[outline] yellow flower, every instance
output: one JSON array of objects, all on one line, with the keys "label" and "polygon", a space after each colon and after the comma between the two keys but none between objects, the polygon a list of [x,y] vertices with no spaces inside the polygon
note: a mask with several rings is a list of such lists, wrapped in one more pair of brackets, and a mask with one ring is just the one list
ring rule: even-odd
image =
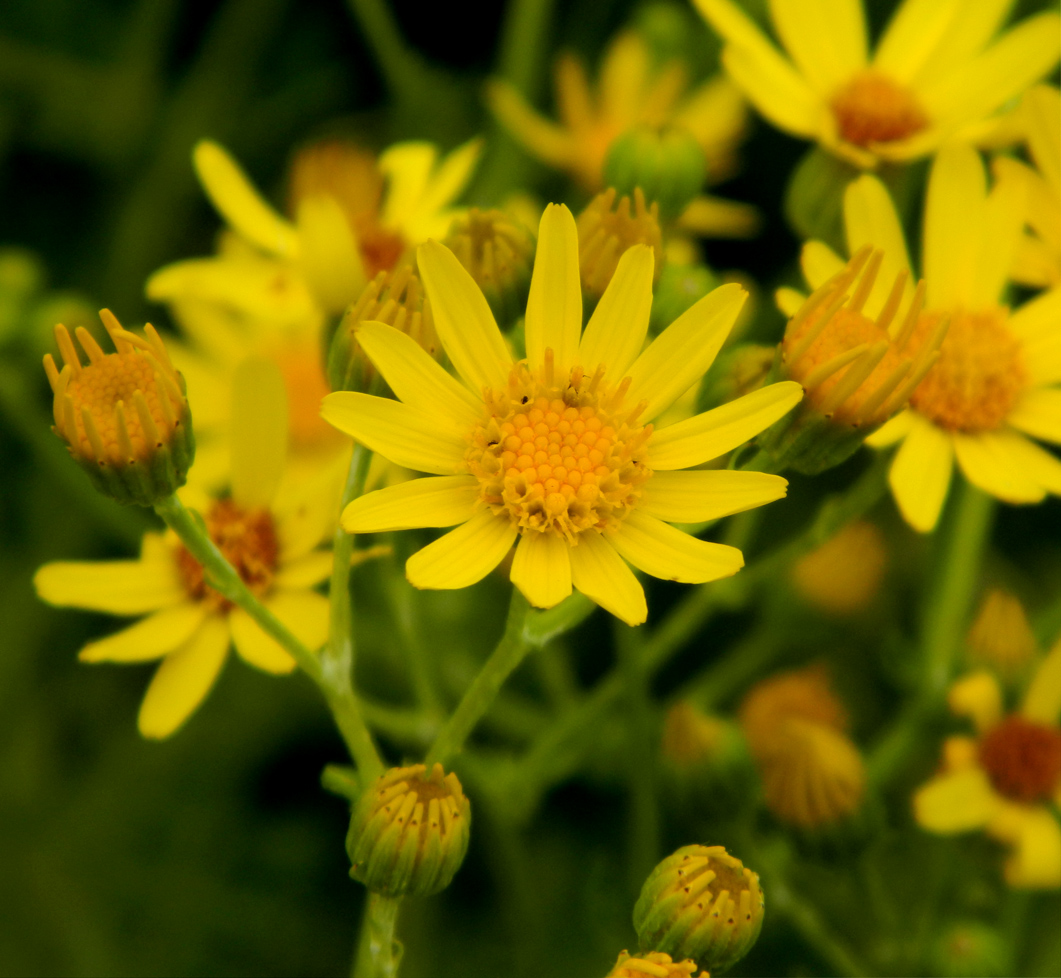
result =
[{"label": "yellow flower", "polygon": [[[581,61],[572,54],[561,54],[555,65],[555,93],[561,119],[560,125],[539,115],[509,83],[495,78],[487,86],[488,103],[499,120],[526,149],[545,163],[570,175],[591,194],[603,190],[603,163],[614,138],[637,126],[672,126],[690,131],[704,151],[710,181],[725,180],[736,168],[735,150],[746,129],[746,107],[737,89],[724,77],[714,77],[687,94],[686,70],[680,62],[672,60],[653,72],[648,46],[635,31],[623,31],[614,38],[604,55],[595,92],[591,86]],[[714,236],[745,236],[756,226],[754,211],[747,206],[708,196],[696,197],[678,221],[688,231]]]},{"label": "yellow flower", "polygon": [[[145,534],[139,560],[104,562],[55,562],[40,567],[34,580],[40,598],[52,604],[120,615],[147,615],[131,627],[85,645],[80,654],[82,661],[134,663],[163,659],[148,688],[139,715],[139,729],[146,738],[164,738],[175,732],[204,700],[226,660],[230,643],[247,663],[271,673],[287,673],[296,662],[241,609],[232,606],[204,580],[203,569],[172,532]],[[324,642],[328,625],[328,601],[312,589],[330,574],[332,553],[315,549],[327,534],[339,499],[330,483],[302,487],[301,492],[284,494],[279,489],[284,465],[286,430],[283,385],[275,366],[263,360],[248,360],[237,374],[235,386],[239,399],[233,416],[232,497],[204,501],[201,510],[211,537],[263,604],[312,650]],[[182,493],[182,498],[198,502],[193,493]]]},{"label": "yellow flower", "polygon": [[[614,966],[605,978],[692,978],[696,973],[696,963],[690,959],[675,961],[668,954],[652,951],[633,957],[625,949],[620,954]],[[708,971],[701,971],[698,978],[710,978]]]},{"label": "yellow flower", "polygon": [[1061,91],[1049,85],[1037,85],[1024,94],[1018,115],[1026,144],[1036,169],[1010,157],[1000,156],[993,161],[993,172],[1000,181],[1015,180],[1024,182],[1027,196],[1027,222],[1031,231],[1022,235],[1018,244],[1011,275],[1014,281],[1033,287],[1053,287],[1061,284]]},{"label": "yellow flower", "polygon": [[973,138],[992,125],[990,115],[1056,66],[1061,50],[1061,20],[1053,12],[1031,17],[995,38],[1010,5],[992,2],[903,0],[870,58],[867,52],[867,32],[861,0],[770,0],[771,23],[790,58],[786,58],[732,0],[696,0],[697,7],[724,40],[723,64],[751,102],[774,125],[797,136],[816,140],[826,149],[861,167],[874,168],[880,160],[903,161],[931,154],[948,138]]},{"label": "yellow flower", "polygon": [[[915,353],[949,320],[949,327],[935,363],[911,394],[908,406],[865,441],[877,447],[903,442],[890,468],[889,483],[906,522],[923,533],[935,528],[946,495],[955,459],[970,483],[1010,503],[1036,503],[1049,493],[1061,493],[1061,462],[1028,439],[1025,435],[1061,442],[1061,394],[1054,385],[1061,379],[1061,288],[1055,288],[1012,311],[1001,303],[1023,221],[1023,203],[1016,183],[999,184],[988,194],[983,164],[974,149],[954,144],[940,151],[930,173],[925,212],[922,271],[925,281],[925,305],[919,317],[898,338],[899,345]],[[876,316],[887,300],[887,284],[910,265],[899,219],[883,185],[867,174],[850,184],[845,195],[844,212],[849,250],[857,250],[869,243],[885,252],[880,277],[866,304],[866,315]],[[821,242],[809,242],[803,249],[803,272],[815,288],[840,270],[844,262]]]},{"label": "yellow flower", "polygon": [[519,537],[510,577],[535,607],[552,607],[576,588],[627,623],[640,624],[648,615],[643,589],[623,558],[650,575],[691,584],[730,576],[744,564],[739,550],[689,537],[668,523],[699,522],[760,505],[785,495],[786,481],[776,476],[755,472],[675,470],[696,466],[741,444],[791,409],[803,395],[797,383],[778,383],[711,411],[654,432],[651,422],[698,380],[717,353],[740,308],[744,294],[738,285],[725,285],[704,297],[642,352],[651,307],[652,250],[643,244],[627,251],[583,334],[576,223],[566,207],[550,204],[542,218],[525,320],[527,360],[514,362],[481,292],[450,250],[433,241],[420,247],[418,261],[443,346],[463,385],[406,336],[383,324],[363,323],[357,337],[400,401],[341,391],[326,398],[321,411],[328,421],[394,462],[441,477],[415,480],[355,499],[343,514],[343,527],[354,533],[462,525],[412,556],[405,567],[411,583],[420,588],[459,588],[474,584],[499,564]]},{"label": "yellow flower", "polygon": [[966,675],[952,687],[949,698],[952,711],[973,720],[978,737],[951,736],[944,745],[943,771],[917,791],[913,801],[916,820],[930,832],[949,834],[982,829],[1013,848],[1004,870],[1009,884],[1016,887],[1061,888],[1061,830],[1055,810],[1061,802],[1061,640],[1042,661],[1024,695],[1019,712],[1003,717],[1002,694],[996,679],[986,671]]}]

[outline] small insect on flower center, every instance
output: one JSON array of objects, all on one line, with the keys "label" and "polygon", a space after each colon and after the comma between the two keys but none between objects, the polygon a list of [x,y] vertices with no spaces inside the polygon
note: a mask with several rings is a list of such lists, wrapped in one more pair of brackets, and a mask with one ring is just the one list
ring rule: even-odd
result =
[{"label": "small insect on flower center", "polygon": [[[279,556],[279,542],[273,518],[266,509],[245,510],[229,498],[215,502],[205,516],[206,527],[210,537],[250,590],[259,597],[270,590],[278,566]],[[177,566],[186,590],[193,599],[207,601],[221,610],[229,611],[231,604],[205,582],[204,570],[197,560],[181,544],[175,552]]]},{"label": "small insect on flower center", "polygon": [[834,95],[831,104],[840,137],[846,142],[862,147],[904,139],[926,128],[929,121],[927,116],[911,92],[885,75],[870,70],[857,75]]},{"label": "small insect on flower center", "polygon": [[1061,780],[1061,729],[1049,727],[1015,715],[1007,718],[988,732],[980,743],[980,761],[996,790],[1004,796],[1019,802],[1028,803],[1046,800],[1052,796]]},{"label": "small insect on flower center", "polygon": [[[1027,386],[1028,376],[1020,355],[1019,344],[1006,325],[1006,312],[1000,308],[985,312],[971,313],[960,311],[952,316],[949,331],[940,349],[940,357],[911,396],[911,406],[939,426],[950,431],[973,432],[995,430],[1002,426]],[[932,332],[940,317],[939,313],[922,314],[913,338],[915,345]]]},{"label": "small insect on flower center", "polygon": [[574,544],[579,534],[591,529],[601,531],[622,521],[637,502],[642,486],[652,474],[645,461],[645,447],[653,428],[635,422],[645,405],[624,404],[629,378],[615,387],[603,384],[605,369],[602,365],[587,382],[581,367],[574,368],[566,382],[552,381],[551,351],[547,351],[547,365],[536,377],[522,361],[512,369],[507,391],[486,393],[487,419],[474,430],[466,459],[470,471],[480,479],[480,499],[498,515],[507,513],[522,532],[556,532]]}]

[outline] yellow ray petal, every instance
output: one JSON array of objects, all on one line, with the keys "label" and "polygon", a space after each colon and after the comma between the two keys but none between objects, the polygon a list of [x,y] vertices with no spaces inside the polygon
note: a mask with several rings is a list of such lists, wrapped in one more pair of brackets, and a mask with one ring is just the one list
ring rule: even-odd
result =
[{"label": "yellow ray petal", "polygon": [[417,410],[445,416],[457,425],[470,428],[478,422],[482,413],[482,402],[443,368],[409,335],[383,323],[370,321],[361,324],[357,330],[357,339],[398,398]]},{"label": "yellow ray petal", "polygon": [[910,273],[910,264],[902,227],[890,197],[883,184],[874,176],[864,175],[848,185],[844,195],[844,214],[848,252],[853,255],[867,244],[884,251],[880,268],[864,309],[867,316],[875,319],[883,307],[892,289],[897,275],[902,271],[908,272],[903,300],[908,302],[913,292]]},{"label": "yellow ray petal", "polygon": [[1061,92],[1055,87],[1046,84],[1036,86],[1025,95],[1022,108],[1026,121],[1029,149],[1038,169],[1048,183],[1056,192],[1061,191]]},{"label": "yellow ray petal", "polygon": [[112,661],[117,662],[141,662],[158,658],[175,649],[189,639],[201,624],[208,610],[204,603],[187,601],[172,607],[155,613],[127,628],[112,635],[86,644],[79,654],[79,660],[86,662]]},{"label": "yellow ray petal", "polygon": [[[309,650],[317,650],[327,639],[329,619],[329,601],[318,593],[307,590],[277,591],[262,602],[269,608]],[[274,674],[286,674],[296,669],[296,662],[285,649],[241,609],[235,608],[230,615],[233,642],[240,657],[250,665]]]},{"label": "yellow ray petal", "polygon": [[564,169],[570,165],[575,149],[572,139],[566,130],[540,115],[529,105],[512,85],[502,79],[489,79],[486,84],[485,91],[487,104],[495,116],[514,138],[535,156],[555,168]]},{"label": "yellow ray petal", "polygon": [[396,464],[418,471],[444,475],[458,473],[464,466],[464,454],[468,443],[454,433],[451,425],[440,424],[438,418],[414,409],[403,403],[356,392],[335,392],[323,398],[321,416],[337,428]]},{"label": "yellow ray petal", "polygon": [[803,399],[803,389],[793,381],[782,381],[745,395],[719,407],[654,432],[648,445],[649,465],[656,470],[668,470],[688,468],[720,456],[747,441],[777,421]]},{"label": "yellow ray petal", "polygon": [[647,514],[634,509],[607,539],[622,557],[646,573],[659,578],[684,583],[701,583],[732,576],[745,564],[740,550],[730,546],[699,540]]},{"label": "yellow ray petal", "polygon": [[437,157],[437,149],[433,144],[423,141],[408,141],[393,145],[380,155],[378,162],[379,171],[386,177],[387,184],[382,211],[382,222],[385,227],[400,229],[416,213],[429,182]]},{"label": "yellow ray petal", "polygon": [[905,438],[915,423],[913,413],[909,410],[904,410],[889,420],[876,431],[865,439],[865,444],[874,448],[881,448],[890,446]]},{"label": "yellow ray petal", "polygon": [[201,140],[193,150],[193,163],[200,181],[215,207],[224,217],[231,227],[253,244],[270,253],[292,258],[298,255],[298,237],[295,228],[275,212],[261,197],[236,163],[221,146],[208,140]]},{"label": "yellow ray petal", "polygon": [[980,670],[962,677],[953,684],[948,692],[948,705],[955,715],[971,718],[978,732],[982,734],[996,725],[1001,718],[1003,709],[1002,694],[998,681],[992,673],[986,670]]},{"label": "yellow ray petal", "polygon": [[866,65],[866,33],[861,0],[771,0],[770,9],[772,22],[785,47],[804,76],[815,90],[824,97],[830,97],[836,89]]},{"label": "yellow ray petal", "polygon": [[601,64],[598,79],[602,114],[619,129],[624,129],[638,121],[637,117],[648,81],[650,55],[642,38],[635,31],[622,31],[610,45]]},{"label": "yellow ray petal", "polygon": [[479,481],[472,475],[456,475],[413,480],[369,493],[351,502],[342,513],[342,526],[350,533],[384,532],[422,527],[441,527],[452,526],[470,519],[474,512],[479,492]]},{"label": "yellow ray petal", "polygon": [[969,146],[952,144],[943,148],[936,157],[930,173],[925,211],[923,263],[928,308],[943,308],[967,303],[974,288],[975,259],[978,241],[982,232],[984,204],[986,195],[984,167],[977,151]]},{"label": "yellow ray petal", "polygon": [[612,278],[591,317],[579,345],[578,362],[591,374],[598,364],[605,364],[608,378],[618,382],[641,352],[647,332],[652,302],[652,282],[654,266],[654,253],[651,247],[640,243],[626,251],[620,259]]},{"label": "yellow ray petal", "polygon": [[801,254],[801,266],[805,279],[812,289],[816,289],[842,270],[846,264],[831,248],[819,241],[808,241],[803,247]]},{"label": "yellow ray petal", "polygon": [[778,476],[754,471],[696,470],[692,471],[662,471],[654,473],[643,489],[640,507],[644,512],[667,522],[680,523],[696,523],[714,519],[760,506],[785,497],[788,481]]},{"label": "yellow ray petal", "polygon": [[[442,160],[437,168],[430,176],[422,197],[418,205],[418,219],[441,211],[459,197],[468,183],[475,168],[482,154],[483,142],[482,138],[473,138],[450,152]],[[406,221],[406,227],[417,222]]]},{"label": "yellow ray petal", "polygon": [[227,620],[219,615],[209,615],[187,643],[164,659],[153,677],[139,711],[138,724],[140,732],[145,738],[160,739],[170,736],[186,721],[202,702],[213,685],[226,659],[230,638]]},{"label": "yellow ray petal", "polygon": [[358,298],[366,283],[366,276],[358,247],[348,220],[338,202],[329,195],[309,195],[298,202],[297,223],[300,245],[299,266],[303,276],[323,309],[330,314],[339,314]]},{"label": "yellow ray petal", "polygon": [[569,209],[563,205],[550,204],[543,212],[539,228],[539,235],[526,311],[525,328],[527,357],[530,368],[535,369],[545,364],[545,349],[552,349],[557,376],[564,376],[576,361],[582,322],[582,301],[578,255],[578,236],[575,221]]},{"label": "yellow ray petal", "polygon": [[1019,430],[1038,438],[1056,443],[1061,445],[1061,390],[1054,388],[1034,389],[1026,392],[1008,418],[1008,423]]},{"label": "yellow ray petal", "polygon": [[[963,1],[957,4],[936,1],[936,5],[949,13],[949,19],[942,34],[938,36],[930,58],[923,64],[914,81],[915,87],[932,82],[967,64],[987,43],[997,32],[1013,5],[1013,0],[980,0],[971,4]],[[921,9],[923,29],[930,29],[938,13]]]},{"label": "yellow ray petal", "polygon": [[483,386],[500,391],[507,382],[512,364],[511,356],[485,298],[467,271],[449,249],[433,240],[420,246],[417,253],[418,266],[429,298],[437,332],[453,365],[474,393],[480,394]]},{"label": "yellow ray petal", "polygon": [[660,414],[699,380],[713,361],[727,336],[747,296],[747,292],[738,284],[730,283],[717,288],[702,298],[663,331],[637,359],[629,370],[632,383],[627,396],[631,405],[647,399],[648,405],[640,417],[645,423]]},{"label": "yellow ray petal", "polygon": [[232,381],[231,440],[231,478],[233,498],[244,508],[266,507],[272,502],[282,478],[287,455],[288,429],[287,395],[280,369],[273,360],[260,357],[248,357],[235,370]]},{"label": "yellow ray petal", "polygon": [[1059,640],[1039,665],[1034,676],[1025,693],[1021,706],[1021,714],[1029,720],[1048,725],[1057,726],[1061,717],[1061,640]]},{"label": "yellow ray petal", "polygon": [[[338,508],[350,461],[350,451],[342,451],[329,462],[320,464],[316,472],[282,484],[272,508],[280,544],[280,561],[284,566],[308,554],[333,533],[337,522]],[[378,463],[389,466],[381,457]]]},{"label": "yellow ray petal", "polygon": [[629,567],[612,546],[599,533],[587,532],[579,536],[578,545],[571,549],[570,556],[572,583],[580,591],[607,611],[631,626],[642,624],[647,618],[647,605],[643,588]]},{"label": "yellow ray petal", "polygon": [[986,198],[983,213],[983,233],[978,245],[968,303],[974,307],[990,306],[999,302],[1010,276],[1025,221],[1027,198],[1027,186],[1023,181],[1000,181]]},{"label": "yellow ray petal", "polygon": [[779,310],[788,318],[795,316],[807,298],[806,294],[795,289],[787,287],[781,287],[775,291],[775,301]]},{"label": "yellow ray petal", "polygon": [[41,566],[33,579],[39,598],[53,605],[86,609],[120,615],[135,615],[158,610],[182,603],[187,596],[172,557],[150,560],[99,562],[54,562]]},{"label": "yellow ray petal", "polygon": [[246,612],[239,608],[234,608],[229,616],[229,620],[233,642],[240,657],[251,666],[273,674],[288,674],[296,668],[296,662],[277,642],[263,631],[260,627]]},{"label": "yellow ray petal", "polygon": [[677,227],[703,237],[722,238],[746,238],[754,236],[758,232],[762,222],[759,212],[754,206],[714,196],[701,194],[691,200],[677,220]]},{"label": "yellow ray petal", "polygon": [[1015,849],[1005,865],[1006,882],[1013,887],[1044,889],[1056,889],[1061,886],[1061,828],[1056,817],[1044,807],[1034,807],[1023,812],[1019,831],[1014,839]]},{"label": "yellow ray petal", "polygon": [[540,608],[551,608],[570,595],[572,582],[570,553],[572,548],[565,539],[551,532],[540,533],[528,532],[521,536],[517,545],[510,573],[512,583],[520,589],[531,605]]},{"label": "yellow ray petal", "polygon": [[497,566],[511,548],[517,534],[516,528],[506,516],[497,517],[488,511],[481,511],[467,522],[417,552],[406,563],[406,577],[415,587],[435,589],[454,589],[469,586],[479,581]]},{"label": "yellow ray petal", "polygon": [[[1001,431],[997,432],[983,432],[973,435],[954,434],[953,439],[957,461],[966,478],[983,491],[1009,503],[1033,503],[1041,501],[1045,495],[1045,488],[1038,477],[1039,472],[1018,462],[1019,441],[1032,448],[1031,443],[1016,433]],[[1043,473],[1050,479],[1049,462],[1043,462]],[[1053,460],[1056,467],[1056,474],[1061,474],[1061,463]],[[1035,449],[1050,459],[1041,449]],[[1029,461],[1034,461],[1034,456],[1029,455]]]},{"label": "yellow ray petal", "polygon": [[953,464],[953,448],[951,439],[939,429],[915,413],[910,411],[910,430],[898,451],[889,471],[889,483],[898,506],[903,516],[912,527],[920,532],[930,532],[936,526],[949,486]]},{"label": "yellow ray petal", "polygon": [[282,590],[304,589],[311,588],[328,579],[333,569],[333,556],[331,550],[321,550],[307,553],[287,563],[282,564],[275,577],[275,586]]},{"label": "yellow ray petal", "polygon": [[913,799],[915,818],[921,826],[929,831],[941,834],[951,834],[982,828],[995,816],[1002,803],[992,788],[985,773],[978,767],[936,777],[918,790]]},{"label": "yellow ray petal", "polygon": [[873,59],[873,67],[901,83],[910,81],[926,63],[951,26],[962,0],[907,0],[899,6],[881,38]]}]

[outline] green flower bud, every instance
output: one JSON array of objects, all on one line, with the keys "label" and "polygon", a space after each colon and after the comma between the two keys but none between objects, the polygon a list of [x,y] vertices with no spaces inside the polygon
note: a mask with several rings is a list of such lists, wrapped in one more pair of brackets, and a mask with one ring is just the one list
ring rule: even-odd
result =
[{"label": "green flower bud", "polygon": [[655,951],[695,960],[699,966],[711,971],[728,968],[748,952],[760,934],[764,911],[764,899],[757,875],[719,846],[689,845],[678,850],[659,864],[646,881],[634,909],[633,920],[642,951]]},{"label": "green flower bud", "polygon": [[620,195],[629,195],[639,186],[649,203],[658,203],[661,217],[667,221],[676,219],[699,192],[706,176],[706,164],[704,152],[692,134],[681,127],[668,127],[661,130],[645,125],[628,130],[615,139],[608,150],[603,169],[604,184],[615,188]]},{"label": "green flower bud", "polygon": [[[693,960],[674,961],[669,954],[652,952],[634,957],[625,950],[620,953],[615,965],[605,978],[692,978],[696,971],[696,964]],[[701,971],[699,978],[711,978],[706,971]]]},{"label": "green flower bud", "polygon": [[656,335],[677,319],[702,297],[722,283],[713,272],[704,264],[682,265],[668,263],[661,272],[653,300],[650,323],[650,331]]},{"label": "green flower bud", "polygon": [[975,921],[967,921],[953,925],[937,938],[930,951],[930,961],[931,973],[939,978],[999,978],[1014,974],[1009,946],[1002,935],[992,927]]},{"label": "green flower bud", "polygon": [[196,450],[183,377],[174,369],[157,332],[148,323],[144,338],[124,330],[109,310],[99,312],[117,352],[107,355],[84,326],[74,330],[89,362],[82,365],[68,329],[60,323],[54,331],[64,364],[60,372],[51,354],[44,356],[45,370],[54,395],[54,432],[66,442],[70,453],[87,474],[97,490],[121,503],[152,506],[184,484]]},{"label": "green flower bud", "polygon": [[535,237],[518,222],[504,212],[496,209],[483,211],[473,207],[464,215],[455,219],[444,242],[453,252],[482,290],[501,328],[506,329],[523,314],[528,293],[535,247]]},{"label": "green flower bud", "polygon": [[468,847],[470,828],[470,805],[455,774],[444,775],[442,765],[436,763],[428,776],[424,764],[388,770],[364,791],[353,810],[346,844],[352,867],[349,874],[373,892],[388,896],[427,896],[439,892],[449,884],[462,862]]}]

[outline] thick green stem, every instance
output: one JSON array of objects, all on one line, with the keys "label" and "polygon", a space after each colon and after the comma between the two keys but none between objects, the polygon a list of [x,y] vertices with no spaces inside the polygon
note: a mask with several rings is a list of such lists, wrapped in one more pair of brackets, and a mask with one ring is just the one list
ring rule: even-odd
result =
[{"label": "thick green stem", "polygon": [[358,952],[353,972],[354,978],[397,978],[403,950],[401,945],[395,938],[395,930],[401,898],[384,896],[370,892],[366,903]]},{"label": "thick green stem", "polygon": [[[383,766],[364,720],[354,687],[356,647],[353,631],[353,611],[349,583],[354,537],[339,526],[335,533],[333,549],[334,558],[329,594],[330,608],[329,639],[321,653],[319,683],[361,773],[364,783],[382,774]],[[363,493],[372,453],[361,445],[355,444],[341,503],[342,509]]]},{"label": "thick green stem", "polygon": [[797,895],[783,878],[774,876],[769,879],[768,888],[770,907],[785,917],[808,945],[823,958],[836,974],[848,978],[855,978],[870,973],[852,957],[850,952],[828,928],[816,909]]},{"label": "thick green stem", "polygon": [[462,698],[456,709],[440,731],[428,754],[426,762],[429,767],[437,762],[447,765],[462,748],[467,738],[494,700],[504,682],[522,661],[530,647],[523,632],[530,607],[518,588],[513,588],[506,628],[497,646]]}]

